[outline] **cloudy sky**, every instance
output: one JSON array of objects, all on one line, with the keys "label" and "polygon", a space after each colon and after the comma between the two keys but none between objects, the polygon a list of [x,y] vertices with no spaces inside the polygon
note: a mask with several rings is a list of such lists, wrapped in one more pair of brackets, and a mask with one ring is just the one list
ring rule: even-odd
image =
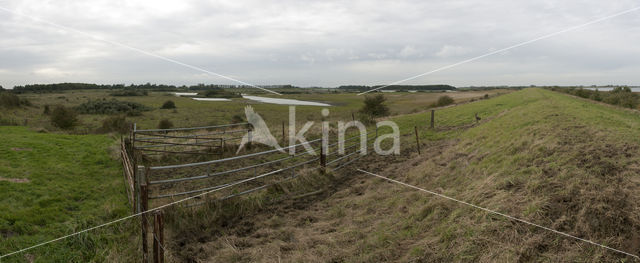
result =
[{"label": "cloudy sky", "polygon": [[[561,30],[638,6],[640,2],[623,0],[603,1],[456,0],[442,1],[409,0],[405,1],[289,1],[245,1],[83,0],[0,0],[0,85],[7,87],[35,83],[79,82],[102,83],[147,83],[183,84],[212,83],[229,84],[233,82],[96,39],[103,39],[133,47],[253,84],[290,84],[302,86],[336,86],[346,84],[386,84]],[[564,85],[619,84],[640,85],[640,10],[599,23],[406,82],[406,84],[497,85]],[[2,10],[3,8],[81,31],[94,37],[62,29]]]}]

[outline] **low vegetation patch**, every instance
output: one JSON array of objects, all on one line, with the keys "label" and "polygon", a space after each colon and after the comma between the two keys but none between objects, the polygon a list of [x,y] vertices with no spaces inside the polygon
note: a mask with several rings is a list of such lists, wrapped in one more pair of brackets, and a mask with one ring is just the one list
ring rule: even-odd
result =
[{"label": "low vegetation patch", "polygon": [[637,109],[640,104],[640,96],[637,94],[632,92],[629,87],[616,87],[611,91],[606,91],[592,90],[580,88],[552,88],[552,90],[566,93],[580,97],[597,101],[603,102],[608,104],[615,105],[627,108]]},{"label": "low vegetation patch", "polygon": [[443,95],[438,98],[437,102],[432,105],[435,107],[441,107],[450,105],[454,103],[454,99],[449,96],[445,95]]},{"label": "low vegetation patch", "polygon": [[102,126],[98,130],[99,133],[118,132],[116,133],[124,134],[128,132],[132,124],[130,121],[127,121],[125,116],[123,115],[117,115],[113,116],[110,116],[106,118],[102,121]]},{"label": "low vegetation patch", "polygon": [[77,112],[71,108],[65,107],[60,105],[55,107],[51,114],[51,122],[53,126],[63,129],[71,129],[78,124]]},{"label": "low vegetation patch", "polygon": [[161,105],[161,109],[174,109],[176,108],[175,103],[171,100],[167,100],[169,101],[164,102],[162,106]]},{"label": "low vegetation patch", "polygon": [[23,106],[31,106],[31,104],[29,100],[21,98],[15,94],[8,92],[0,91],[0,107],[11,108],[15,108]]},{"label": "low vegetation patch", "polygon": [[174,125],[171,121],[167,119],[162,119],[158,124],[158,129],[169,129],[174,127]]},{"label": "low vegetation patch", "polygon": [[143,105],[139,103],[123,101],[115,100],[116,99],[109,100],[104,99],[100,100],[91,100],[80,105],[74,108],[79,114],[117,114],[124,113],[134,115],[138,114],[141,112],[152,110],[150,107]]},{"label": "low vegetation patch", "polygon": [[146,96],[148,95],[148,91],[144,90],[119,90],[111,93],[109,94],[112,96]]},{"label": "low vegetation patch", "polygon": [[19,125],[17,121],[13,119],[5,118],[0,117],[0,126],[17,126]]},{"label": "low vegetation patch", "polygon": [[364,100],[364,104],[359,111],[362,121],[367,123],[371,123],[374,118],[388,116],[390,113],[389,107],[385,104],[386,98],[381,94],[375,94],[377,95],[366,96]]},{"label": "low vegetation patch", "polygon": [[201,96],[209,98],[240,98],[241,96],[240,94],[232,92],[222,89],[212,89],[214,90],[210,90],[199,92],[198,95]]}]

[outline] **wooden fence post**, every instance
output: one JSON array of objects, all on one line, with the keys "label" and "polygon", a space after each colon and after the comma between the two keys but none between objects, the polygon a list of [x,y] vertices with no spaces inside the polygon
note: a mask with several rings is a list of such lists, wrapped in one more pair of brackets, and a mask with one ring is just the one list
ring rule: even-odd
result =
[{"label": "wooden fence post", "polygon": [[352,120],[353,121],[355,121],[355,117],[353,112],[351,112]]},{"label": "wooden fence post", "polygon": [[327,166],[326,154],[324,150],[324,137],[321,142],[320,151],[320,159],[321,171],[323,174],[326,173],[326,164]]},{"label": "wooden fence post", "polygon": [[248,126],[248,138],[247,149],[251,149],[252,139],[252,128],[250,124]]},{"label": "wooden fence post", "polygon": [[285,123],[283,120],[282,125],[282,138],[283,146],[286,146],[285,128]]},{"label": "wooden fence post", "polygon": [[435,110],[431,110],[431,114],[430,127],[431,128],[433,129],[434,127],[434,120]]},{"label": "wooden fence post", "polygon": [[145,171],[143,167],[141,174],[140,183],[140,206],[141,204],[140,211],[141,215],[142,249],[143,256],[142,258],[144,263],[148,263],[148,242],[147,233],[148,225],[146,213],[148,209],[148,192]]},{"label": "wooden fence post", "polygon": [[418,131],[417,126],[414,126],[415,135],[416,139],[417,149],[419,155],[421,154],[420,149],[420,145]]},{"label": "wooden fence post", "polygon": [[153,239],[153,263],[164,263],[164,246],[165,248],[163,225],[164,227],[163,216],[162,211],[157,211],[154,215]]}]

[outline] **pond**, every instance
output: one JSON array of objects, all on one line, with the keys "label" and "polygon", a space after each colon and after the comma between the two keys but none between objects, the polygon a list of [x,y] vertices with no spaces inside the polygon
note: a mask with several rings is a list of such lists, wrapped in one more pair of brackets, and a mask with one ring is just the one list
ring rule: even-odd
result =
[{"label": "pond", "polygon": [[200,101],[231,101],[230,99],[222,98],[192,98],[193,100]]},{"label": "pond", "polygon": [[244,95],[243,93],[242,97],[246,99],[267,103],[275,104],[288,105],[296,105],[317,106],[325,106],[327,107],[332,105],[324,103],[309,101],[305,101],[293,99],[286,99],[272,98],[266,97],[252,96]]}]

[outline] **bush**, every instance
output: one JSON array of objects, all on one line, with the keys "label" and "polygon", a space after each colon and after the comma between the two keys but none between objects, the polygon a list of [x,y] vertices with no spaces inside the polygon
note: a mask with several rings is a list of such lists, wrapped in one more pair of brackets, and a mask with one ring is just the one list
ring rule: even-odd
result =
[{"label": "bush", "polygon": [[22,99],[18,96],[15,94],[8,92],[1,92],[0,90],[0,106],[2,106],[6,108],[14,108],[22,106],[30,106],[31,104],[28,100],[24,99]]},{"label": "bush", "polygon": [[0,118],[0,126],[17,126],[19,125],[18,122],[13,119],[8,119]]},{"label": "bush", "polygon": [[602,92],[597,90],[592,90],[580,88],[559,88],[554,90],[570,94],[576,96],[597,101],[601,101],[608,104],[615,105],[628,108],[637,109],[640,104],[640,96],[632,91],[629,87],[615,87],[612,91],[606,92]]},{"label": "bush", "polygon": [[171,100],[166,101],[162,106],[161,109],[174,109],[176,108],[175,103]]},{"label": "bush", "polygon": [[71,129],[78,123],[77,114],[73,109],[62,106],[56,106],[51,114],[51,123],[56,127],[63,129]]},{"label": "bush", "polygon": [[483,98],[486,99],[488,99],[489,98],[489,94],[484,94]]},{"label": "bush", "polygon": [[231,122],[235,124],[236,123],[241,123],[245,122],[244,118],[240,115],[237,114],[232,117]]},{"label": "bush", "polygon": [[45,115],[49,115],[50,113],[50,107],[49,105],[45,105],[43,110],[43,114]]},{"label": "bush", "polygon": [[363,107],[359,111],[360,113],[369,117],[383,117],[389,115],[389,108],[385,104],[386,98],[381,94],[370,96],[366,96],[365,98]]},{"label": "bush", "polygon": [[121,90],[117,91],[110,93],[111,96],[147,96],[148,94],[149,93],[145,90]]},{"label": "bush", "polygon": [[147,111],[151,110],[151,108],[135,102],[119,101],[114,99],[108,100],[102,99],[104,100],[91,100],[76,107],[75,110],[82,114],[117,114],[133,112],[138,112]]},{"label": "bush", "polygon": [[164,119],[160,121],[158,125],[158,129],[169,129],[173,127],[174,126],[172,122],[167,119]]},{"label": "bush", "polygon": [[214,90],[209,90],[202,92],[198,93],[198,95],[210,98],[237,98],[241,97],[241,95],[222,89],[212,89]]},{"label": "bush", "polygon": [[102,126],[99,130],[100,133],[116,132],[122,134],[126,134],[129,130],[131,126],[131,122],[126,121],[126,117],[121,115],[115,115],[117,116],[112,116],[105,118],[102,122]]},{"label": "bush", "polygon": [[436,107],[441,107],[453,104],[454,103],[454,99],[449,96],[445,95],[439,97],[437,102],[433,105]]}]

